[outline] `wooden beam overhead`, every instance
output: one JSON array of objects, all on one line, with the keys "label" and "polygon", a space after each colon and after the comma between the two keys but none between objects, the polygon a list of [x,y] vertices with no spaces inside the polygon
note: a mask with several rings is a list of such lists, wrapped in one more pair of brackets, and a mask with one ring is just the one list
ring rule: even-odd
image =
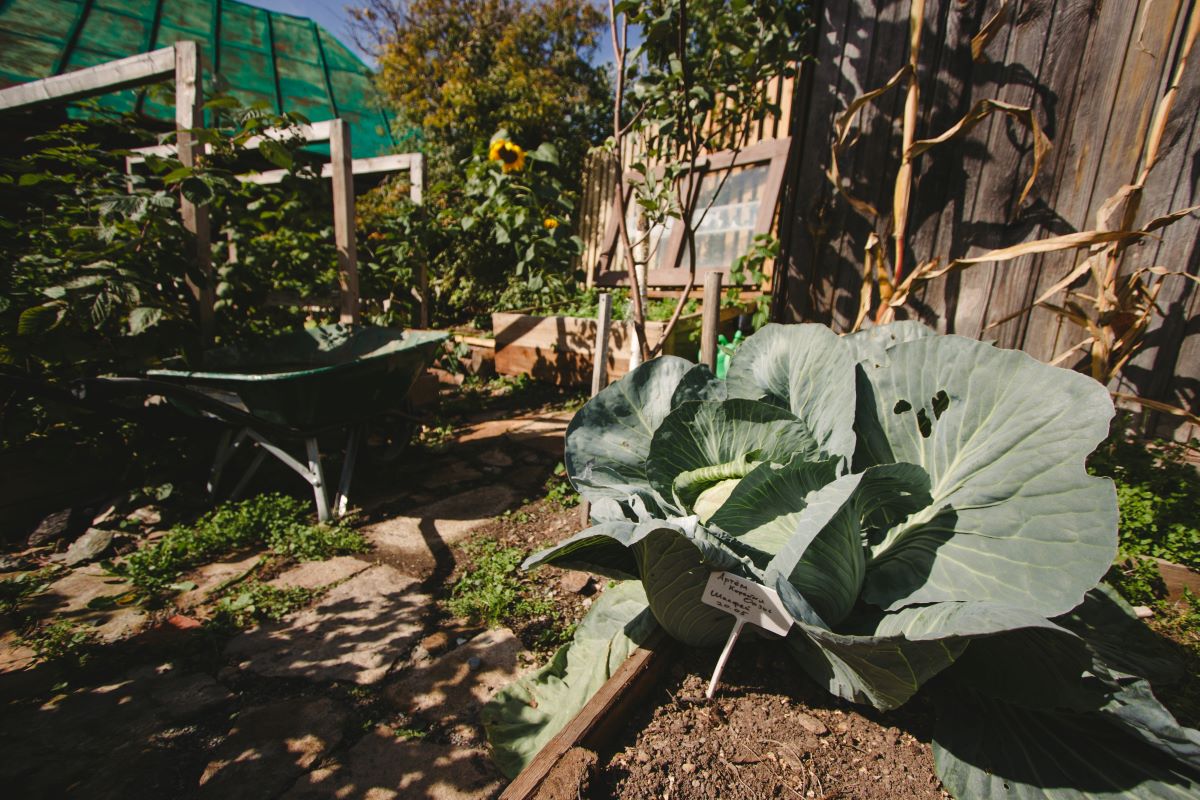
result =
[{"label": "wooden beam overhead", "polygon": [[[422,159],[421,154],[398,154],[394,155],[355,159],[351,160],[351,171],[353,176],[406,170],[412,170],[414,182],[416,174],[414,163]],[[288,170],[277,169],[260,172],[238,175],[238,180],[244,183],[267,185],[279,183],[288,174]],[[321,177],[330,178],[334,175],[333,163],[322,164]],[[419,200],[413,201],[419,204]]]},{"label": "wooden beam overhead", "polygon": [[34,106],[52,102],[63,102],[111,92],[170,77],[176,72],[176,52],[172,46],[40,80],[0,89],[0,111]]}]

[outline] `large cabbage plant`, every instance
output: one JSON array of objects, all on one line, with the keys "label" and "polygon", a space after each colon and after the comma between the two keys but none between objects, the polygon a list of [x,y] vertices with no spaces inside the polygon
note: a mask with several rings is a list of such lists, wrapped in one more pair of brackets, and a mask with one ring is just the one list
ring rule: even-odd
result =
[{"label": "large cabbage plant", "polygon": [[[529,559],[525,566],[553,564],[640,583],[639,592],[619,594],[622,614],[599,603],[595,613],[614,624],[580,626],[586,633],[544,670],[503,693],[484,714],[499,762],[512,773],[587,700],[608,671],[575,677],[568,664],[585,662],[585,648],[621,653],[651,615],[669,634],[688,645],[708,646],[725,641],[734,619],[700,601],[711,571],[729,571],[777,590],[796,623],[783,642],[801,669],[837,696],[884,710],[902,705],[935,675],[938,710],[933,753],[944,784],[958,798],[1194,797],[1200,784],[1200,732],[1182,727],[1154,697],[1147,679],[1165,677],[1172,666],[1155,656],[1157,641],[1116,595],[1098,582],[1115,555],[1117,510],[1112,482],[1086,474],[1084,459],[1105,436],[1114,410],[1105,388],[1086,376],[1039,363],[1024,354],[904,322],[841,338],[819,325],[767,326],[739,348],[724,382],[685,360],[666,356],[644,364],[597,395],[576,415],[567,432],[566,467],[574,485],[592,504],[593,527]],[[535,702],[550,683],[555,702]]]}]

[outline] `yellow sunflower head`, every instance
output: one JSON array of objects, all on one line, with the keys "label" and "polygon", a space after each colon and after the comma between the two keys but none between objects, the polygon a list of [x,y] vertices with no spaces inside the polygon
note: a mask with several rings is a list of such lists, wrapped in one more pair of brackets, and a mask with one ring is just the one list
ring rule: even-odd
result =
[{"label": "yellow sunflower head", "polygon": [[552,230],[558,227],[559,223],[554,217],[549,217],[544,220],[543,225],[546,230]]},{"label": "yellow sunflower head", "polygon": [[519,171],[523,168],[525,161],[525,152],[519,145],[506,139],[498,139],[491,144],[489,151],[489,160],[500,162],[503,173]]}]

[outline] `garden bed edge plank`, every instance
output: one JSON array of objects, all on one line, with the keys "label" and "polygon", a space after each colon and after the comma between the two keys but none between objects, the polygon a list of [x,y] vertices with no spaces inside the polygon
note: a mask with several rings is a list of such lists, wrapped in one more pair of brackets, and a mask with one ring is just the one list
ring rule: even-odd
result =
[{"label": "garden bed edge plank", "polygon": [[657,627],[654,632],[613,674],[570,722],[549,741],[526,767],[508,786],[500,796],[500,800],[533,800],[545,779],[570,749],[580,747],[597,750],[613,739],[638,701],[655,686],[667,664],[675,642]]}]

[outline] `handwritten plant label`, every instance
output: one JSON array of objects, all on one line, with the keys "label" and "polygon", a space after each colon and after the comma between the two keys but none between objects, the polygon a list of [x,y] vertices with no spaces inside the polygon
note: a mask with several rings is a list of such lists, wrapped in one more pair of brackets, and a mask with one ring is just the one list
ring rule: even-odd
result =
[{"label": "handwritten plant label", "polygon": [[711,699],[730,653],[745,624],[750,623],[767,631],[782,636],[787,634],[794,622],[784,607],[776,591],[762,585],[727,572],[713,572],[709,578],[701,602],[731,614],[737,620],[719,658],[705,696]]},{"label": "handwritten plant label", "polygon": [[710,575],[702,600],[706,604],[727,612],[743,623],[748,622],[770,632],[785,636],[794,622],[784,607],[776,591],[728,572],[715,572]]}]

